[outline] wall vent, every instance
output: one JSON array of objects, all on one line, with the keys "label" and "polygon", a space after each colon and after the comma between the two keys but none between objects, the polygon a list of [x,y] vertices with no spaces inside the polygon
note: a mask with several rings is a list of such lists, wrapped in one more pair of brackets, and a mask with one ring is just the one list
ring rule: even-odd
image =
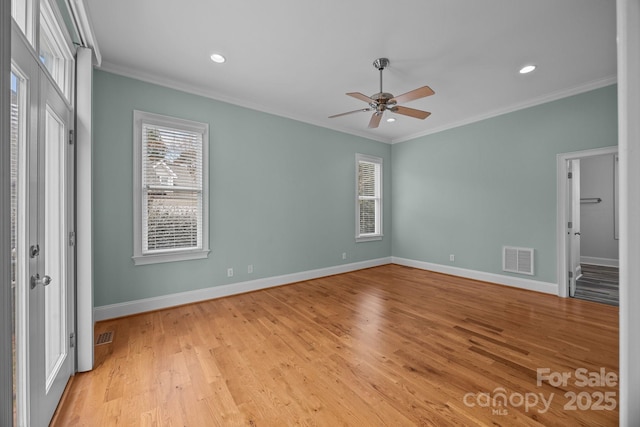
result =
[{"label": "wall vent", "polygon": [[521,248],[519,247],[503,246],[503,271],[530,275],[534,275],[534,248]]}]

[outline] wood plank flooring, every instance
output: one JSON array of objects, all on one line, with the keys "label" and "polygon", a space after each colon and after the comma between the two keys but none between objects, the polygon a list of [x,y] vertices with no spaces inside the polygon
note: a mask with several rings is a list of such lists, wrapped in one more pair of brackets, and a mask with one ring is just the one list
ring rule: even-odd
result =
[{"label": "wood plank flooring", "polygon": [[[610,379],[618,373],[618,307],[572,299],[566,299],[394,265],[389,265],[145,314],[97,323],[96,334],[114,330],[114,343],[96,346],[96,370],[76,375],[54,420],[54,426],[286,426],[290,425],[347,426],[618,426],[618,386],[594,384],[603,371]],[[582,385],[580,367],[592,375],[594,383]],[[537,384],[538,369],[547,369],[551,379]],[[570,375],[565,384],[554,382],[554,373]],[[551,401],[547,411],[541,398]]]}]

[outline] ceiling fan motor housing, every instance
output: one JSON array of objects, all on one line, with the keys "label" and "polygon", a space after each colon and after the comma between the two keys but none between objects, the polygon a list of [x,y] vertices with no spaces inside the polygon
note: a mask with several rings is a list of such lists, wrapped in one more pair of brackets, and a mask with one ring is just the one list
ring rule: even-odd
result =
[{"label": "ceiling fan motor housing", "polygon": [[394,98],[393,94],[385,92],[381,92],[375,94],[370,97],[374,101],[369,104],[370,106],[378,111],[385,111],[386,107],[391,106],[396,104],[395,100],[390,102],[389,101]]},{"label": "ceiling fan motor housing", "polygon": [[378,58],[380,59],[376,59],[373,63],[374,67],[379,70],[382,70],[388,66],[390,62],[388,58]]}]

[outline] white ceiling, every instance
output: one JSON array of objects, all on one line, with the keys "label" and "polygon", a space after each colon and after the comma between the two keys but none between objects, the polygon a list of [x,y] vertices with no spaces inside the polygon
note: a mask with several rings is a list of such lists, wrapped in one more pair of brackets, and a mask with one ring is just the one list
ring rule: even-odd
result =
[{"label": "white ceiling", "polygon": [[[404,0],[395,2],[378,0],[265,1],[261,0],[86,0],[102,60],[103,69],[151,81],[255,109],[386,142],[400,141],[616,82],[616,60],[615,0]],[[390,65],[384,72],[384,91],[398,95],[428,84],[437,94],[404,105],[433,112],[425,121],[385,112],[398,118],[395,123],[381,122],[379,129],[367,129],[371,113],[359,113],[332,119],[327,116],[367,107],[365,103],[344,94],[348,92],[378,93],[379,73],[371,64],[378,57],[390,58]],[[519,75],[518,68],[532,62],[539,68],[529,75]],[[208,58],[216,51],[228,57],[226,64],[215,64]]]}]

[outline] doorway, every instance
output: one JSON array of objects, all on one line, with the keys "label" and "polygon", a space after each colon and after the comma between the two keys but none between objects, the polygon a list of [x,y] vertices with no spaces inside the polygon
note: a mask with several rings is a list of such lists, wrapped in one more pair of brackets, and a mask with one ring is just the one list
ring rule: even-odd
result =
[{"label": "doorway", "polygon": [[581,233],[580,244],[580,253],[581,275],[576,277],[576,291],[574,297],[618,306],[619,302],[619,272],[617,200],[617,154],[609,154],[578,159],[581,171],[580,182],[580,229]]},{"label": "doorway", "polygon": [[75,369],[75,353],[73,348],[74,320],[74,249],[72,244],[74,191],[73,182],[74,151],[69,138],[72,127],[72,108],[47,70],[42,57],[38,57],[21,34],[13,30],[12,37],[11,109],[11,274],[13,318],[14,390],[14,424],[19,425],[44,426],[48,425],[70,377]]},{"label": "doorway", "polygon": [[557,155],[558,185],[558,272],[559,296],[572,297],[618,306],[619,295],[618,264],[618,231],[617,160],[617,147],[604,148]]}]

